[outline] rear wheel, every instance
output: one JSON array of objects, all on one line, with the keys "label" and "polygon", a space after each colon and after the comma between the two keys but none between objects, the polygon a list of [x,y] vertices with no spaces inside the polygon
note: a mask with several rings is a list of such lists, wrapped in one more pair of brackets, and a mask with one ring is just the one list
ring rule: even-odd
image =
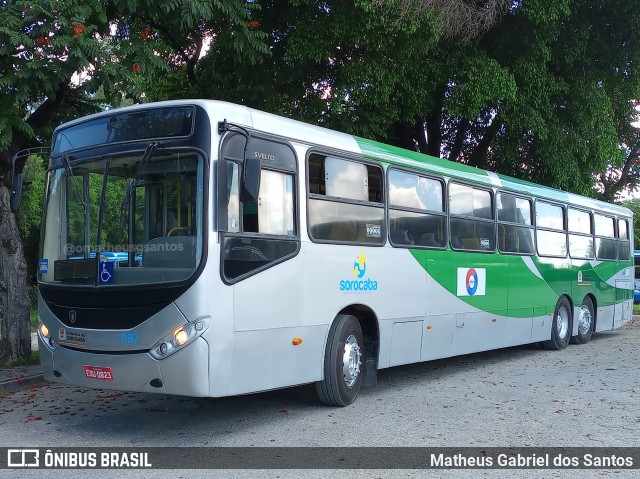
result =
[{"label": "rear wheel", "polygon": [[578,313],[577,322],[578,320],[578,334],[570,339],[573,344],[584,344],[588,342],[594,330],[595,321],[594,308],[593,303],[590,297],[586,296]]},{"label": "rear wheel", "polygon": [[338,315],[331,327],[328,337],[324,360],[324,379],[316,383],[317,394],[322,403],[333,406],[347,406],[355,400],[362,383],[362,371],[361,367],[363,356],[362,349],[364,345],[362,332],[359,322],[353,315]]},{"label": "rear wheel", "polygon": [[552,326],[551,339],[542,343],[543,347],[550,350],[560,350],[565,348],[568,344],[571,336],[572,320],[571,306],[567,298],[563,296],[559,299],[554,313]]}]

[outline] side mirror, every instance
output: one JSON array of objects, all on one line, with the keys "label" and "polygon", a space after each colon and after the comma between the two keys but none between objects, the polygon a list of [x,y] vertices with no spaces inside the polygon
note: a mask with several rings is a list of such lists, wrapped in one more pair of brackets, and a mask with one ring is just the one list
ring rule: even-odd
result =
[{"label": "side mirror", "polygon": [[18,209],[22,190],[23,182],[23,174],[13,174],[12,184],[10,198],[10,208],[12,213],[16,213]]},{"label": "side mirror", "polygon": [[23,173],[26,162],[29,156],[29,154],[22,151],[13,156],[12,163],[12,182],[10,198],[10,208],[12,213],[16,213],[18,209],[23,185]]},{"label": "side mirror", "polygon": [[10,198],[10,209],[14,214],[17,210],[19,205],[23,184],[23,174],[26,162],[31,155],[41,154],[50,152],[50,148],[46,147],[38,147],[36,148],[24,149],[15,154],[12,159],[12,184]]},{"label": "side mirror", "polygon": [[261,171],[261,162],[259,158],[246,157],[243,166],[242,181],[240,195],[240,200],[243,202],[254,202],[258,200],[260,187]]}]

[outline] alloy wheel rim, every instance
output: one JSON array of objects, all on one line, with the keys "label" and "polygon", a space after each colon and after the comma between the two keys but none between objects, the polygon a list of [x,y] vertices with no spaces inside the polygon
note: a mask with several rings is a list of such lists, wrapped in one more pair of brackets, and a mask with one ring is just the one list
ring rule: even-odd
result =
[{"label": "alloy wheel rim", "polygon": [[569,314],[567,309],[564,305],[559,310],[556,319],[557,333],[559,338],[563,339],[567,336],[569,327]]},{"label": "alloy wheel rim", "polygon": [[590,312],[589,308],[584,305],[580,308],[579,317],[579,322],[578,326],[579,330],[579,334],[584,335],[588,333],[591,328],[592,318],[591,312]]},{"label": "alloy wheel rim", "polygon": [[360,373],[361,358],[362,354],[356,338],[354,335],[349,335],[346,340],[343,355],[343,375],[345,383],[347,387],[352,387],[356,382]]}]

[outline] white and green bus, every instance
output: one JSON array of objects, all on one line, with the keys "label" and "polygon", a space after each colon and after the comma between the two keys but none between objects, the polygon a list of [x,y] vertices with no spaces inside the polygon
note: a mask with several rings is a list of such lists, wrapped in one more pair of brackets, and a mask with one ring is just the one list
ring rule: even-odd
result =
[{"label": "white and green bus", "polygon": [[145,104],[104,112],[67,123],[55,129],[48,172],[39,269],[39,340],[41,363],[47,380],[88,387],[197,396],[221,397],[315,383],[322,403],[341,406],[351,404],[362,385],[375,384],[377,369],[534,342],[556,350],[589,341],[592,333],[618,328],[631,319],[633,286],[632,215],[629,209],[223,102],[202,99]]}]

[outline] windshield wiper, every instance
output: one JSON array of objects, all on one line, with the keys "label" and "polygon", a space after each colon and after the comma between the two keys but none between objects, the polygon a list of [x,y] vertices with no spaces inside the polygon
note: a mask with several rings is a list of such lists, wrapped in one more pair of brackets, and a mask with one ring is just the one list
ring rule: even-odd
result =
[{"label": "windshield wiper", "polygon": [[160,142],[151,142],[146,148],[136,172],[136,179],[139,183],[141,177],[144,172],[144,169],[149,159],[150,159],[161,144]]}]

